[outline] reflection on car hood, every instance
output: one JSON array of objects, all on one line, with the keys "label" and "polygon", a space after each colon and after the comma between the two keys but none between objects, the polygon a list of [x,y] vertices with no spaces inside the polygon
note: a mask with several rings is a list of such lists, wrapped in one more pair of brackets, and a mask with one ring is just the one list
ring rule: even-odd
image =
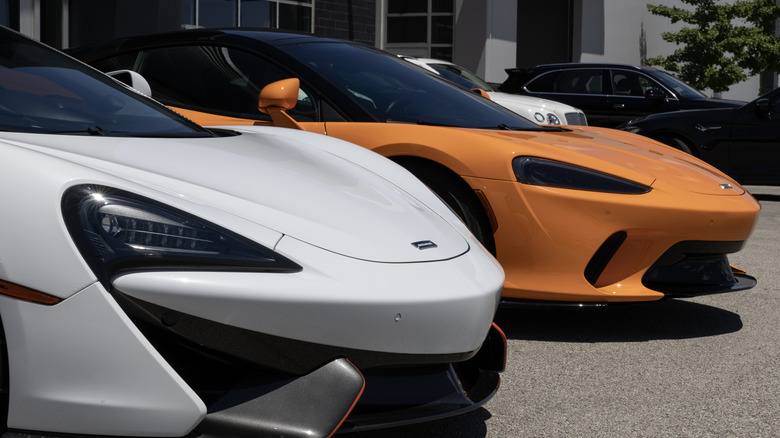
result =
[{"label": "reflection on car hood", "polygon": [[[414,262],[447,259],[468,251],[468,244],[462,235],[428,207],[409,194],[363,167],[357,166],[338,153],[374,154],[356,146],[348,145],[345,152],[344,142],[318,135],[277,128],[251,128],[252,132],[220,138],[178,139],[123,138],[2,133],[1,139],[108,173],[114,176],[230,213],[289,236],[336,253],[365,260],[385,262]],[[422,250],[412,244],[421,241],[431,241],[437,246]],[[328,145],[334,146],[335,153],[327,150]]]},{"label": "reflection on car hood", "polygon": [[[556,146],[555,152],[547,151],[540,156],[580,165],[635,181],[648,186],[653,186],[661,183],[666,186],[702,194],[715,195],[740,195],[744,193],[744,189],[732,179],[715,168],[692,156],[660,143],[641,136],[606,128],[588,127],[570,127],[571,129],[547,132],[541,136],[530,132],[490,131],[492,135],[542,143],[537,146]],[[517,154],[528,154],[533,152],[518,150]],[[732,188],[724,189],[721,184],[729,184]]]}]

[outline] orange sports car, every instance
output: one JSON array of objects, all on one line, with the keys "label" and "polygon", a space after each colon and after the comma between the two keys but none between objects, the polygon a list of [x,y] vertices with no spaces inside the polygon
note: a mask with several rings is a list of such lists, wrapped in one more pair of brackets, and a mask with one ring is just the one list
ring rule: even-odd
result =
[{"label": "orange sports car", "polygon": [[[621,131],[583,126],[540,126],[475,94],[462,90],[390,54],[362,44],[297,34],[241,29],[203,29],[119,40],[100,46],[74,50],[70,53],[106,72],[134,70],[147,80],[153,97],[203,125],[271,124],[325,134],[364,146],[404,166],[446,201],[501,263],[506,273],[503,302],[526,303],[546,302],[592,304],[645,301],[749,289],[757,281],[729,264],[727,255],[741,249],[753,230],[761,205],[738,183],[704,162],[652,140]],[[226,127],[215,130],[226,135],[237,135]]]}]

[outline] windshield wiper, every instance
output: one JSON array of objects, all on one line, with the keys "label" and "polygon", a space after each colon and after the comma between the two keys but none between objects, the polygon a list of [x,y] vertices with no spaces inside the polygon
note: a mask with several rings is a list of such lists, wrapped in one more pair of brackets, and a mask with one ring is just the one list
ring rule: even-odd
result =
[{"label": "windshield wiper", "polygon": [[90,134],[90,135],[109,136],[111,133],[108,131],[96,125],[97,126],[92,126],[87,128],[86,132]]},{"label": "windshield wiper", "polygon": [[48,131],[49,134],[74,135],[81,135],[104,136],[109,136],[113,133],[104,129],[97,125],[95,126],[90,126],[83,130],[63,131]]}]

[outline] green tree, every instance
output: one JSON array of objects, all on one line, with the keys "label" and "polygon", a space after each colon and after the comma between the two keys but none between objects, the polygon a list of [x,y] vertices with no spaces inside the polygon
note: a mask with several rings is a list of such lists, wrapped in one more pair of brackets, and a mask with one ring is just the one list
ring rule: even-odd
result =
[{"label": "green tree", "polygon": [[644,60],[647,65],[656,65],[676,74],[684,81],[700,89],[708,88],[716,92],[727,91],[729,87],[754,75],[767,71],[780,72],[780,41],[776,35],[776,23],[780,15],[780,7],[775,0],[738,0],[727,3],[713,0],[680,0],[693,7],[687,9],[658,5],[648,5],[648,9],[652,14],[669,18],[672,23],[682,22],[688,24],[676,32],[663,32],[661,38],[678,46],[672,55],[655,57]]}]

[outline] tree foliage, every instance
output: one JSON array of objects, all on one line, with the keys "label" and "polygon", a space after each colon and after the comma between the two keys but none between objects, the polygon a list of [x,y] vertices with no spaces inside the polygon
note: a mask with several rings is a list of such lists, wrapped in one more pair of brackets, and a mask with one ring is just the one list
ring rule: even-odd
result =
[{"label": "tree foliage", "polygon": [[680,0],[693,7],[688,9],[659,5],[648,5],[648,9],[652,14],[669,18],[672,23],[682,22],[688,24],[676,32],[663,32],[661,38],[678,46],[672,55],[652,57],[644,61],[649,65],[656,65],[674,73],[684,81],[699,89],[710,89],[716,92],[726,91],[732,85],[765,71],[780,71],[780,40],[776,35],[776,22],[780,15],[780,8],[774,0],[738,0],[727,3],[714,0]]}]

